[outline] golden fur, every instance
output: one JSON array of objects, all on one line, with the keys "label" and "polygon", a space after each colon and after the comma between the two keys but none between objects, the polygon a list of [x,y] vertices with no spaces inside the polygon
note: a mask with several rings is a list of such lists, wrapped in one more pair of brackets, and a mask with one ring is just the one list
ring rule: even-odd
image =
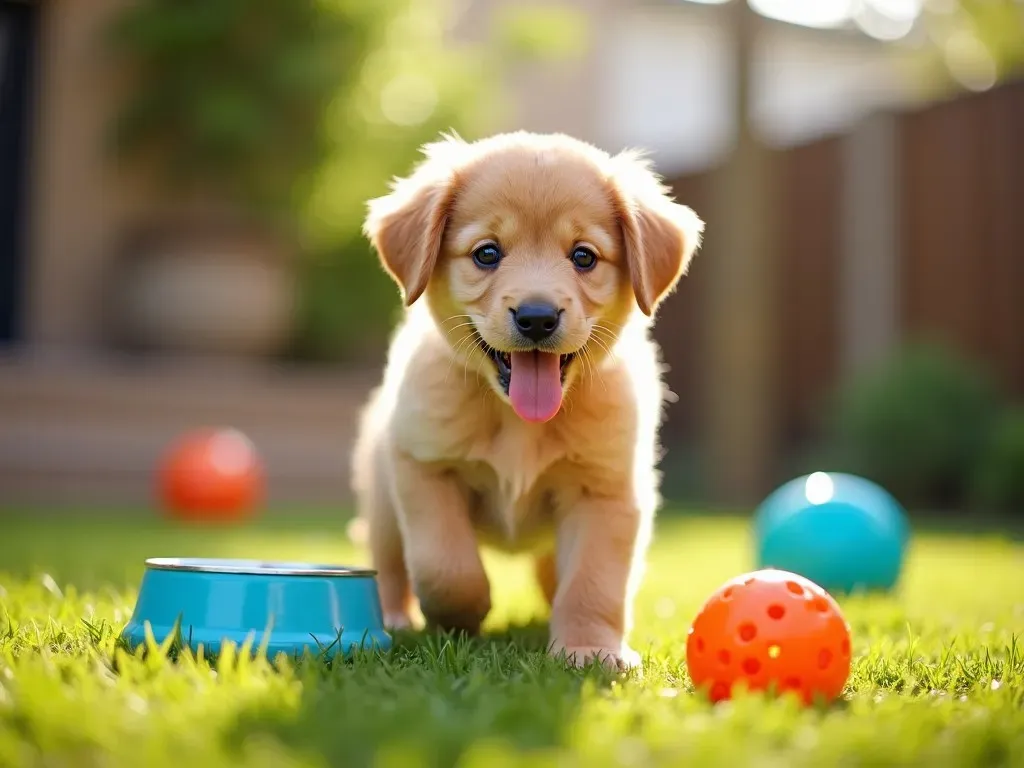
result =
[{"label": "golden fur", "polygon": [[[551,605],[551,650],[581,665],[593,657],[626,668],[639,660],[627,644],[631,612],[658,501],[656,464],[657,434],[664,395],[657,350],[647,331],[658,304],[675,286],[699,244],[704,223],[687,207],[672,202],[646,162],[634,152],[612,156],[566,136],[517,133],[469,143],[450,137],[424,147],[425,160],[389,194],[370,202],[365,231],[401,290],[408,309],[391,345],[383,380],[365,410],[353,458],[354,487],[379,581],[385,619],[392,628],[411,625],[415,600],[430,625],[476,632],[491,607],[489,583],[479,556],[480,543],[533,555],[539,582]],[[508,310],[540,298],[562,310],[560,330],[549,351],[575,355],[564,370],[563,404],[554,417],[539,424],[517,416],[497,376],[496,364],[479,342],[506,353],[523,348]],[[495,243],[504,256],[496,269],[480,269],[471,256],[481,243]],[[596,267],[582,273],[568,257],[582,243],[598,256]]]}]

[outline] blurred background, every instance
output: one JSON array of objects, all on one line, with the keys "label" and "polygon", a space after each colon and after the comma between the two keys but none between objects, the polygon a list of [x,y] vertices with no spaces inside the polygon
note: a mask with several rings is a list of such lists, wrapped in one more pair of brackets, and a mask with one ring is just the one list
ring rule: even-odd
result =
[{"label": "blurred background", "polygon": [[184,430],[206,425],[236,426],[252,438],[266,465],[271,504],[348,507],[348,455],[358,409],[378,377],[399,297],[359,232],[366,199],[384,192],[391,176],[408,172],[421,144],[452,128],[468,139],[502,130],[562,131],[612,150],[646,147],[677,196],[707,220],[706,242],[679,292],[663,306],[657,327],[675,394],[663,432],[665,493],[676,504],[747,508],[783,480],[805,470],[850,470],[883,482],[909,508],[972,515],[1024,512],[1024,7],[1019,0],[569,0],[531,3],[509,0],[0,0],[0,508],[136,508],[153,503],[153,470],[169,443]]}]

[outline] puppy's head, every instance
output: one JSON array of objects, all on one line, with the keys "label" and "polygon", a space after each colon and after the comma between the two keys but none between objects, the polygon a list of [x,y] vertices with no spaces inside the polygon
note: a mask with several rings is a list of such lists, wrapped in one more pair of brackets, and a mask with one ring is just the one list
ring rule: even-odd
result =
[{"label": "puppy's head", "polygon": [[409,305],[425,294],[436,322],[457,353],[473,365],[524,420],[545,422],[558,412],[565,392],[577,377],[593,370],[616,342],[620,330],[637,309],[649,318],[683,273],[700,240],[704,225],[689,208],[672,202],[644,159],[629,152],[612,157],[570,137],[515,133],[468,144],[452,137],[425,147],[424,160],[409,177],[396,181],[390,194],[370,202],[365,231]]}]

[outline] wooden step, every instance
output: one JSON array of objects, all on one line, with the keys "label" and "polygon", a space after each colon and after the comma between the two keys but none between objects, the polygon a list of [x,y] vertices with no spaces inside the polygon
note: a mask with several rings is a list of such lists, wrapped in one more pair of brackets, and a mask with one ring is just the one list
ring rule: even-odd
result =
[{"label": "wooden step", "polygon": [[22,354],[0,357],[0,505],[140,505],[153,503],[154,470],[170,443],[186,429],[205,426],[229,426],[241,430],[252,439],[266,467],[269,503],[349,505],[349,457],[358,413],[370,389],[379,381],[379,370],[319,370],[160,359],[54,359]]}]

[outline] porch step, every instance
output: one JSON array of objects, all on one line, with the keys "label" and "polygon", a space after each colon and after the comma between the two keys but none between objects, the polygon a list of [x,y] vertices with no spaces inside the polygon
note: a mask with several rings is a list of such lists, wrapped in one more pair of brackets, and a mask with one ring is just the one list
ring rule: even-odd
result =
[{"label": "porch step", "polygon": [[0,356],[0,503],[7,507],[19,505],[152,505],[154,470],[170,443],[186,429],[205,426],[230,426],[245,432],[256,446],[266,469],[269,504],[349,505],[349,457],[359,410],[379,377],[379,370],[318,371],[182,360],[50,359],[24,355]]}]

